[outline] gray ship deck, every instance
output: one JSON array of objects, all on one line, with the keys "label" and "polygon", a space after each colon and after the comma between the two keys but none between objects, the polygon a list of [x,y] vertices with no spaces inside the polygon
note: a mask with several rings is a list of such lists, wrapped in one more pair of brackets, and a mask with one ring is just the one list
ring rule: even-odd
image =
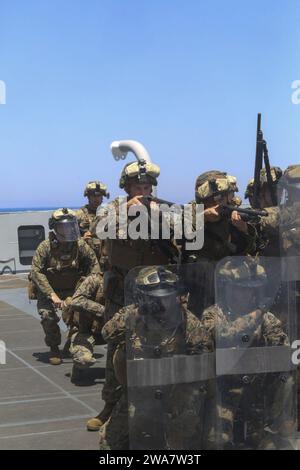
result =
[{"label": "gray ship deck", "polygon": [[[42,330],[36,308],[36,301],[28,302],[26,276],[0,276],[0,339],[6,343],[6,364],[0,364],[0,450],[55,449],[73,450],[71,449],[89,450],[98,449],[98,432],[86,432],[85,423],[88,418],[96,415],[102,409],[101,391],[104,379],[106,349],[102,346],[95,346],[97,362],[89,371],[92,382],[85,386],[76,386],[69,381],[72,364],[71,359],[64,359],[63,364],[59,366],[53,366],[48,363],[48,349],[44,343]],[[290,442],[292,448],[299,448],[299,439]],[[61,323],[61,330],[66,331],[65,325]]]},{"label": "gray ship deck", "polygon": [[[39,322],[35,301],[29,302],[27,297],[26,278],[21,276],[0,276],[0,339],[6,343],[6,364],[0,364],[0,450],[9,449],[98,449],[98,433],[86,431],[85,424],[87,419],[97,414],[102,409],[101,392],[104,380],[105,354],[105,346],[96,346],[96,354],[97,362],[90,370],[92,383],[85,386],[75,386],[70,381],[70,374],[72,366],[71,359],[64,359],[63,364],[59,366],[53,366],[48,363],[48,349],[45,345],[43,339],[44,335]],[[63,323],[60,328],[65,331]]]}]

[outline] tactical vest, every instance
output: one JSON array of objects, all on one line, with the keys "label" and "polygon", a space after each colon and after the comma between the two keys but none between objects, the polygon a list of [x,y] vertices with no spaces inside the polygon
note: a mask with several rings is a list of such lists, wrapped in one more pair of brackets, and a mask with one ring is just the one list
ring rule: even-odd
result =
[{"label": "tactical vest", "polygon": [[[211,260],[219,260],[223,258],[234,254],[235,248],[231,241],[231,229],[229,221],[225,219],[213,223],[206,222],[204,226],[204,243],[201,249],[194,252],[192,251],[187,251],[185,255],[189,263],[190,259],[195,261],[195,258],[205,258]],[[193,229],[196,230],[196,201],[191,201],[192,207],[192,217]]]},{"label": "tactical vest", "polygon": [[169,263],[168,255],[163,253],[157,244],[149,241],[140,239],[136,240],[117,240],[107,240],[106,243],[108,261],[111,266],[128,271],[133,268],[138,266],[155,265],[165,265]]},{"label": "tactical vest", "polygon": [[124,306],[124,280],[128,272],[132,269],[139,266],[164,265],[169,264],[169,260],[167,256],[161,252],[158,246],[152,245],[149,241],[143,240],[111,240],[107,239],[105,242],[105,248],[108,259],[108,263],[110,266],[110,270],[105,272],[104,277],[104,285],[105,297],[107,301],[112,301],[120,306]]},{"label": "tactical vest", "polygon": [[[80,228],[85,229],[89,229],[90,225],[95,219],[96,215],[96,211],[90,211],[88,205],[84,205],[78,212],[78,216]],[[81,211],[82,215],[80,213]]]},{"label": "tactical vest", "polygon": [[[79,225],[81,230],[84,231],[90,230],[90,228],[91,224],[95,221],[96,215],[96,211],[90,211],[88,205],[84,206],[80,210],[84,216],[78,215],[79,221]],[[102,250],[103,241],[99,239],[95,236],[91,237],[93,238],[89,238],[85,239],[86,242],[94,252],[95,253],[98,260],[100,263]]]},{"label": "tactical vest", "polygon": [[231,242],[231,234],[230,225],[228,221],[224,219],[214,223],[206,223],[204,230],[204,244],[201,250],[197,253],[201,258],[205,258],[213,260],[218,260],[235,254],[235,246]]},{"label": "tactical vest", "polygon": [[74,243],[70,251],[65,251],[62,244],[57,243],[53,236],[50,239],[50,256],[46,273],[47,278],[49,283],[54,290],[74,290],[82,274],[79,268],[79,251],[78,244]]},{"label": "tactical vest", "polygon": [[[119,305],[124,305],[124,279],[127,273],[132,269],[139,266],[154,265],[164,265],[169,264],[169,256],[162,249],[156,241],[146,240],[140,239],[134,240],[128,239],[106,239],[104,248],[105,254],[110,270],[105,273],[105,296],[107,301],[109,300]],[[118,201],[116,200],[111,203],[116,212],[118,222],[119,210]],[[125,197],[122,202],[125,204],[127,199]]]}]

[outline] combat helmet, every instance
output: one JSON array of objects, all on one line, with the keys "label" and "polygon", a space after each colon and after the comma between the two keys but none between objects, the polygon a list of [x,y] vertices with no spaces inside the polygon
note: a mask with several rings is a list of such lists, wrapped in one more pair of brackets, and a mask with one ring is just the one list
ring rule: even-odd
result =
[{"label": "combat helmet", "polygon": [[80,233],[77,218],[75,213],[73,210],[65,208],[61,208],[54,211],[49,219],[48,226],[49,224],[49,229],[54,231],[56,237],[59,242],[72,242],[76,241],[80,237]]},{"label": "combat helmet", "polygon": [[280,181],[280,186],[283,188],[289,188],[300,189],[300,164],[298,165],[292,165],[288,166],[286,170],[284,172],[282,177]]},{"label": "combat helmet", "polygon": [[219,278],[224,282],[233,284],[236,286],[252,288],[259,287],[265,284],[267,278],[266,273],[264,267],[255,259],[257,258],[247,257],[242,260],[237,257],[236,259],[231,259],[227,261],[219,268],[218,273]]},{"label": "combat helmet", "polygon": [[179,279],[177,275],[165,267],[161,266],[143,267],[136,278],[134,287],[135,293],[135,301],[143,314],[150,314],[155,316],[157,314],[165,314],[169,321],[173,324],[174,320],[178,324],[178,316],[176,316],[176,300],[179,294]]},{"label": "combat helmet", "polygon": [[121,176],[119,182],[119,186],[122,190],[130,182],[134,182],[141,183],[150,184],[157,187],[157,179],[160,174],[160,170],[159,166],[153,163],[142,160],[137,161],[126,164],[122,171]]},{"label": "combat helmet", "polygon": [[278,184],[278,195],[281,205],[285,206],[286,205],[291,205],[295,203],[300,203],[300,164],[297,165],[292,165],[288,166]]},{"label": "combat helmet", "polygon": [[88,197],[91,194],[97,196],[103,196],[109,198],[109,194],[107,190],[107,186],[99,181],[90,181],[86,186],[84,192],[84,197]]},{"label": "combat helmet", "polygon": [[[279,167],[271,167],[270,170],[271,177],[273,185],[276,186],[282,176],[282,169]],[[253,197],[254,193],[254,178],[253,178],[249,180],[245,193],[245,199],[250,198],[248,197]],[[268,183],[267,178],[267,173],[265,168],[264,168],[260,170],[260,185],[261,187],[266,184]]]},{"label": "combat helmet", "polygon": [[238,190],[236,178],[224,172],[217,170],[210,170],[198,176],[195,185],[195,196],[196,202],[201,203],[212,197],[221,196],[224,194],[231,192],[237,192]]},{"label": "combat helmet", "polygon": [[160,297],[165,295],[171,292],[177,291],[178,282],[179,280],[177,274],[176,274],[162,266],[152,266],[143,268],[139,273],[135,281],[136,287],[139,291],[147,293],[147,295],[156,297]]},{"label": "combat helmet", "polygon": [[[271,301],[266,294],[267,290],[267,276],[264,267],[260,264],[256,258],[249,256],[247,257],[226,259],[219,263],[216,272],[216,277],[218,297],[218,304],[223,307],[229,312],[240,315],[243,315],[258,308],[265,308],[267,304]],[[236,295],[239,296],[237,301]]]}]

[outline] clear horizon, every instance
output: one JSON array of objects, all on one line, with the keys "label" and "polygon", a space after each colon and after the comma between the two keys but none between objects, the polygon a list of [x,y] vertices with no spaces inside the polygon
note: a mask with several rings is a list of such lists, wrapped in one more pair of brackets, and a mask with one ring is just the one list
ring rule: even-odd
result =
[{"label": "clear horizon", "polygon": [[9,1],[3,0],[1,4],[0,35],[0,80],[6,83],[6,105],[0,105],[0,153],[2,168],[1,207],[80,206],[84,204],[83,190],[87,181],[99,179],[107,184],[112,198],[122,194],[117,185],[123,164],[114,161],[109,148],[112,140],[135,139],[144,144],[153,159],[161,168],[158,191],[160,197],[177,202],[187,202],[194,198],[194,185],[197,175],[212,168],[226,171],[237,176],[241,198],[254,170],[255,138],[257,113],[261,112],[264,135],[268,143],[271,164],[284,167],[299,160],[300,133],[299,128],[300,106],[292,103],[292,83],[300,77],[300,65],[298,59],[300,4],[296,0],[243,3],[236,0],[207,2],[192,0],[184,4],[178,0],[154,1],[89,0],[88,4],[81,0]]}]

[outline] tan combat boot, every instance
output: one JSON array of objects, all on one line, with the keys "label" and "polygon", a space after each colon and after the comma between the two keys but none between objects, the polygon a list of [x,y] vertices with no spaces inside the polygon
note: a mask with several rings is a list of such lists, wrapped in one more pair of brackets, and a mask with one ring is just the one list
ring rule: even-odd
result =
[{"label": "tan combat boot", "polygon": [[62,362],[61,355],[58,347],[51,347],[50,350],[49,363],[52,365],[60,365]]},{"label": "tan combat boot", "polygon": [[99,414],[99,415],[95,417],[88,420],[86,424],[88,432],[89,431],[99,431],[102,426],[107,422],[110,416],[113,409],[114,404],[108,404],[106,403],[103,409]]}]

